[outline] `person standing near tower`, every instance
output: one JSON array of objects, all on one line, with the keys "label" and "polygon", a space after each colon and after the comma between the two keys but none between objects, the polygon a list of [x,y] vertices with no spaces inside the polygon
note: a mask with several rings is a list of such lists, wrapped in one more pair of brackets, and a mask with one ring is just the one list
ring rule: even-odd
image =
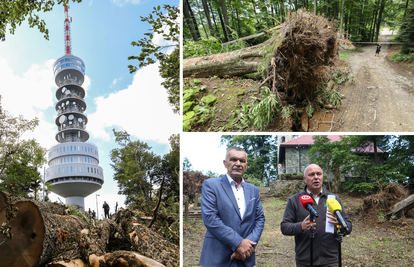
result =
[{"label": "person standing near tower", "polygon": [[105,217],[103,218],[109,218],[109,212],[110,208],[106,201],[105,200],[103,206]]}]

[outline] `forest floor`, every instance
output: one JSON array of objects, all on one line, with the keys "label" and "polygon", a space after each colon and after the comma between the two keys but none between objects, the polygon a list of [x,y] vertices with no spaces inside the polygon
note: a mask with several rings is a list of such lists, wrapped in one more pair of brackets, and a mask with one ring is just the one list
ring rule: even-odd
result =
[{"label": "forest floor", "polygon": [[[410,218],[401,218],[397,220],[389,221],[384,221],[382,213],[372,216],[361,216],[358,211],[363,202],[363,197],[343,194],[339,194],[347,213],[351,220],[353,225],[353,229],[351,235],[344,237],[342,245],[342,266],[353,267],[380,267],[378,266],[396,267],[411,266],[414,261],[414,220]],[[271,266],[291,267],[295,266],[294,237],[290,236],[284,236],[280,230],[280,224],[282,220],[287,201],[276,198],[269,198],[262,200],[266,221],[264,231],[256,249],[256,267]],[[199,266],[198,262],[200,257],[206,228],[201,220],[195,221],[196,220],[183,223],[183,266]]]},{"label": "forest floor", "polygon": [[[362,47],[362,52],[358,52],[353,54],[346,60],[346,64],[355,77],[355,83],[349,83],[339,88],[340,93],[344,95],[342,108],[335,113],[335,125],[331,131],[346,132],[397,132],[414,131],[414,114],[412,111],[414,108],[414,70],[410,64],[399,64],[391,61],[391,56],[399,51],[400,46],[392,45],[383,45],[379,57],[375,57],[376,44]],[[387,35],[380,35],[380,41],[388,41],[389,39]]]}]

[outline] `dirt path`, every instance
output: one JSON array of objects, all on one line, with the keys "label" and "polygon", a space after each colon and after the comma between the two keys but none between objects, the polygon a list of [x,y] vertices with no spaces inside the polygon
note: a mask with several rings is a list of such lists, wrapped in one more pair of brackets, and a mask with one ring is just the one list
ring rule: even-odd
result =
[{"label": "dirt path", "polygon": [[[345,132],[399,132],[414,131],[414,73],[401,68],[385,57],[396,48],[388,45],[383,45],[379,57],[374,57],[376,45],[363,47],[363,52],[352,54],[346,62],[355,77],[356,82],[341,89],[341,93],[345,96],[342,107],[335,116],[336,125],[332,131]],[[380,36],[380,41],[386,41],[388,36]]]}]

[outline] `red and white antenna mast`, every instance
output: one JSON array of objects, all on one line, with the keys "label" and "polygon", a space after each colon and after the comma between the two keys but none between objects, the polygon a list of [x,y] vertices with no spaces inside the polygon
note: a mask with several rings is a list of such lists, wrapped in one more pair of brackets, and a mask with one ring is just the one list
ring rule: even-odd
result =
[{"label": "red and white antenna mast", "polygon": [[65,16],[64,27],[65,35],[64,33],[65,43],[65,53],[67,54],[71,54],[71,45],[70,28],[70,24],[72,20],[72,18],[71,17],[69,22],[68,10],[70,7],[71,6],[67,5],[65,7]]}]

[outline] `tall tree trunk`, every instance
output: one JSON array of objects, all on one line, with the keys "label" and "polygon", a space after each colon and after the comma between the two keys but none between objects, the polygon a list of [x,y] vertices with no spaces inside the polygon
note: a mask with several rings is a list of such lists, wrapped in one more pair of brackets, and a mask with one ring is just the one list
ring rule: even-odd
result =
[{"label": "tall tree trunk", "polygon": [[409,1],[410,0],[406,0],[406,7],[405,5],[403,20],[405,19],[406,15],[406,11],[408,7]]},{"label": "tall tree trunk", "polygon": [[217,36],[214,37],[220,37],[219,34],[219,32],[217,24],[214,13],[213,9],[210,2],[207,1],[207,2],[209,6],[210,11],[211,9],[211,13],[213,20],[215,28],[215,32],[217,33]]},{"label": "tall tree trunk", "polygon": [[317,15],[317,0],[314,0],[314,15]]},{"label": "tall tree trunk", "polygon": [[344,6],[344,0],[342,0],[341,16],[340,29],[340,34],[343,34],[342,28],[343,26],[343,20]]},{"label": "tall tree trunk", "polygon": [[256,9],[256,5],[255,0],[251,0],[253,6],[253,10],[255,15],[255,18],[258,25],[259,23],[259,21],[257,15]]},{"label": "tall tree trunk", "polygon": [[378,39],[380,28],[382,18],[382,14],[385,6],[385,0],[382,0],[381,3],[380,9],[379,12],[378,20],[377,24],[376,35],[375,42],[378,42]]},{"label": "tall tree trunk", "polygon": [[221,9],[217,8],[217,13],[218,11],[220,21],[224,36],[224,38],[226,42],[230,40],[229,39],[227,33],[226,28],[222,15]]},{"label": "tall tree trunk", "polygon": [[206,16],[207,23],[211,36],[215,36],[214,31],[212,27],[210,16],[210,13],[209,8],[207,4],[207,0],[202,0],[202,4],[204,11],[204,12]]},{"label": "tall tree trunk", "polygon": [[200,35],[198,31],[198,28],[195,21],[193,21],[193,17],[191,15],[189,10],[191,9],[188,0],[184,0],[183,5],[183,7],[184,19],[190,30],[191,35],[193,39],[193,40],[197,42]]},{"label": "tall tree trunk", "polygon": [[227,9],[225,4],[225,0],[220,0],[221,9],[224,21],[224,23],[225,27],[224,27],[223,31],[225,31],[225,36],[227,36],[227,38],[225,39],[229,40],[228,28],[226,27],[229,27],[229,22],[227,13]]}]

